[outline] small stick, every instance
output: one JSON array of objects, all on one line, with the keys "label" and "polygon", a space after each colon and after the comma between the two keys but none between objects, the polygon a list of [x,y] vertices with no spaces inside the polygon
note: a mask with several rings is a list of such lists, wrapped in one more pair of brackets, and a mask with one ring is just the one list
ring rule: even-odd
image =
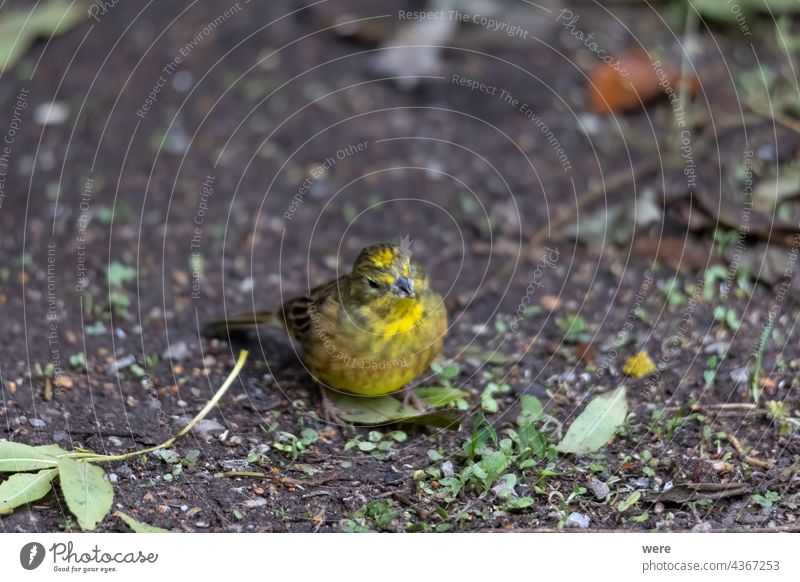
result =
[{"label": "small stick", "polygon": [[746,454],[740,442],[736,436],[726,430],[726,437],[742,460],[752,465],[767,469],[771,469],[774,465],[774,462],[770,460],[766,460],[758,459]]},{"label": "small stick", "polygon": [[[756,405],[752,403],[730,403],[704,404],[696,403],[690,406],[690,410],[693,412],[701,412],[707,410],[718,410],[729,411],[734,410],[752,412],[759,412]],[[766,410],[761,410],[765,413],[766,413]]]},{"label": "small stick", "polygon": [[265,473],[261,472],[249,471],[229,471],[227,472],[219,472],[212,475],[216,478],[229,477],[268,477]]}]

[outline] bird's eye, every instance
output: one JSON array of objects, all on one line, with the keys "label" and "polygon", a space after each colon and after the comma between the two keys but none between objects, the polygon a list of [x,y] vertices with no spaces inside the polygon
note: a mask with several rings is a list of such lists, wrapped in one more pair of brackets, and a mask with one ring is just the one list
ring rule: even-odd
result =
[{"label": "bird's eye", "polygon": [[375,281],[371,279],[367,279],[369,286],[374,289],[378,289],[380,287],[378,283]]}]

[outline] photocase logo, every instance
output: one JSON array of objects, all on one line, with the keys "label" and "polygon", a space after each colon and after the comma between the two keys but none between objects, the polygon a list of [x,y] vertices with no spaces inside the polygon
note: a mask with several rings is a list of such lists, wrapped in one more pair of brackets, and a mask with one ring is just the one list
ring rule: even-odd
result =
[{"label": "photocase logo", "polygon": [[23,568],[27,570],[33,570],[40,566],[44,560],[46,551],[43,545],[37,542],[30,542],[23,546],[20,552],[20,562]]}]

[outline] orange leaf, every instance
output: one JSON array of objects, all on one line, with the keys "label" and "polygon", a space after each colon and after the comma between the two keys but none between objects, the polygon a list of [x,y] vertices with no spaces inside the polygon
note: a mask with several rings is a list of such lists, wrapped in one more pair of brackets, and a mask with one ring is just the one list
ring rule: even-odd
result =
[{"label": "orange leaf", "polygon": [[[588,88],[589,103],[596,113],[603,115],[636,109],[668,91],[677,94],[680,76],[676,69],[650,60],[644,51],[637,49],[631,49],[623,55],[621,59],[610,64],[602,63],[593,71]],[[696,88],[696,78],[692,83],[692,87]]]}]

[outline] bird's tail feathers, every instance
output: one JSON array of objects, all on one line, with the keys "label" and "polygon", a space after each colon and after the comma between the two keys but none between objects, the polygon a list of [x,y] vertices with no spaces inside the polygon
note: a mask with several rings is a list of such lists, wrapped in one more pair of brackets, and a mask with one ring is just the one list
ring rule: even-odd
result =
[{"label": "bird's tail feathers", "polygon": [[204,325],[202,329],[202,335],[210,337],[223,337],[230,333],[240,333],[248,330],[256,326],[268,325],[283,326],[280,320],[273,312],[256,312],[248,314],[242,314],[223,320],[209,322]]}]

